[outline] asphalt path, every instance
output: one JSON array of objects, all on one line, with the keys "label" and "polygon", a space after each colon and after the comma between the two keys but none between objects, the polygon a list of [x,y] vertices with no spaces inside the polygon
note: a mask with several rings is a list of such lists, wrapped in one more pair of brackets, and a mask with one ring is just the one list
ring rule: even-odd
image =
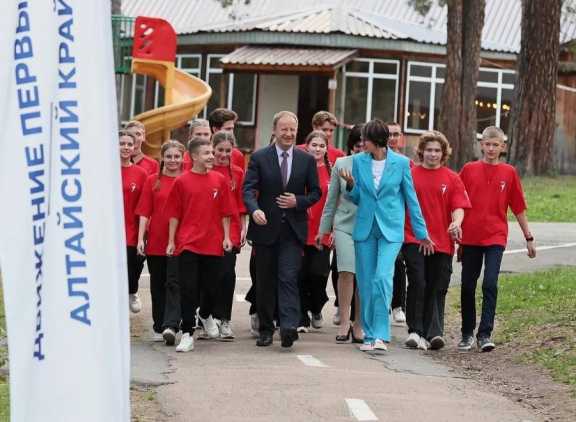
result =
[{"label": "asphalt path", "polygon": [[[324,309],[324,328],[303,335],[290,351],[282,350],[277,335],[272,347],[257,348],[249,332],[248,304],[241,299],[250,286],[248,267],[249,250],[245,248],[238,260],[238,278],[233,315],[233,326],[237,337],[234,342],[196,341],[195,351],[177,354],[172,347],[149,341],[149,332],[132,342],[132,382],[157,386],[157,398],[167,421],[483,421],[536,421],[540,419],[524,408],[472,380],[463,378],[419,351],[407,350],[401,345],[407,333],[405,327],[395,326],[390,350],[382,354],[368,354],[361,352],[353,344],[335,345],[336,328],[331,322],[334,309],[330,301]],[[532,261],[525,255],[523,238],[518,228],[511,224],[510,239],[501,272],[518,272],[531,271],[558,265],[576,265],[576,224],[531,224],[539,248],[538,257]],[[143,312],[132,317],[132,323],[147,327],[151,326],[149,290],[145,274],[141,281],[141,294],[144,304]],[[460,268],[455,264],[452,283],[458,283]],[[328,286],[329,296],[334,297],[333,289]],[[467,358],[474,359],[474,353],[469,353]]]}]

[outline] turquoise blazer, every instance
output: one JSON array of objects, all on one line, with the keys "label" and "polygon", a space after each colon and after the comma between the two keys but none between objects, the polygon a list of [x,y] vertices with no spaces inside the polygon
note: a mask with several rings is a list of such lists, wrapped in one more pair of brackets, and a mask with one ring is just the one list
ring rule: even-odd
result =
[{"label": "turquoise blazer", "polygon": [[409,159],[388,149],[385,167],[378,188],[375,188],[372,172],[372,157],[368,152],[354,155],[352,172],[355,182],[354,187],[347,195],[350,200],[358,206],[355,226],[352,234],[354,241],[365,241],[370,235],[375,219],[385,239],[391,242],[403,242],[406,206],[407,206],[414,234],[417,239],[422,240],[428,238],[426,226],[413,185]]},{"label": "turquoise blazer", "polygon": [[352,170],[353,156],[345,156],[337,159],[331,171],[331,178],[327,198],[322,215],[319,229],[319,233],[325,234],[330,232],[334,229],[351,235],[354,228],[356,216],[356,205],[349,201],[346,195],[346,182],[339,175],[340,169],[345,169],[351,172]]}]

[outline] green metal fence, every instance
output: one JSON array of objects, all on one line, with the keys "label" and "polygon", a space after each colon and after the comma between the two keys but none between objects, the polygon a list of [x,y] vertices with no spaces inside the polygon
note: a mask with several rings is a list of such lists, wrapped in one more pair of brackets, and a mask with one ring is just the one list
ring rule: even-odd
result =
[{"label": "green metal fence", "polygon": [[128,74],[131,70],[131,59],[133,40],[135,18],[125,16],[113,15],[112,18],[113,45],[115,65],[115,72],[118,74]]}]

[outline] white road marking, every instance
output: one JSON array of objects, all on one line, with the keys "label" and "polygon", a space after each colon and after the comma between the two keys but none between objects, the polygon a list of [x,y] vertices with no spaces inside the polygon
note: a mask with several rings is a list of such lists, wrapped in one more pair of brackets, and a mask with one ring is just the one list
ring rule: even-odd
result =
[{"label": "white road marking", "polygon": [[[573,243],[568,243],[556,245],[544,246],[536,247],[536,250],[539,251],[549,250],[563,248],[567,248],[574,247],[576,246],[576,242],[571,242]],[[526,248],[522,248],[524,249],[518,249],[508,250],[504,251],[504,255],[512,254],[525,253],[527,252]]]},{"label": "white road marking", "polygon": [[297,355],[297,357],[304,365],[312,367],[319,367],[323,368],[327,367],[327,365],[311,355]]},{"label": "white road marking", "polygon": [[236,294],[235,296],[236,302],[245,302],[245,295],[243,294]]},{"label": "white road marking", "polygon": [[358,399],[349,399],[345,399],[345,400],[350,412],[355,419],[359,421],[378,421],[378,419],[364,400]]}]

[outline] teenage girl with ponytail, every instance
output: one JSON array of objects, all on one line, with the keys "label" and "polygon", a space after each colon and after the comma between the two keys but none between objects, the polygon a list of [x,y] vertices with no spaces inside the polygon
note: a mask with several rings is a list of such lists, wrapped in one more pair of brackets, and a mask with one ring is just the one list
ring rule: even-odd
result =
[{"label": "teenage girl with ponytail", "polygon": [[221,174],[225,177],[230,189],[231,206],[233,211],[230,221],[230,239],[232,243],[232,250],[224,252],[223,263],[223,272],[214,296],[215,303],[209,305],[205,300],[201,300],[200,315],[205,315],[210,312],[206,307],[212,307],[212,314],[215,319],[219,329],[219,339],[223,341],[231,341],[235,338],[230,324],[236,279],[235,267],[237,255],[245,244],[247,228],[247,213],[243,200],[242,187],[244,179],[244,170],[231,162],[233,149],[236,142],[234,135],[230,132],[221,131],[214,134],[212,140],[215,162],[212,170]]},{"label": "teenage girl with ponytail", "polygon": [[306,150],[316,159],[318,178],[322,193],[320,200],[308,209],[308,233],[299,280],[301,307],[301,319],[298,330],[302,332],[307,332],[310,325],[317,329],[321,328],[323,323],[322,308],[328,300],[326,288],[330,266],[330,252],[332,240],[329,234],[322,237],[320,244],[316,244],[315,239],[318,233],[322,212],[326,201],[330,179],[331,165],[328,156],[328,139],[325,133],[319,130],[314,130],[305,139]]},{"label": "teenage girl with ponytail", "polygon": [[125,231],[127,246],[127,257],[129,292],[129,304],[130,310],[134,313],[141,311],[141,302],[137,294],[138,290],[138,282],[142,266],[142,258],[138,256],[137,252],[138,228],[138,217],[135,212],[147,175],[146,171],[133,163],[132,156],[134,152],[136,141],[135,137],[130,131],[124,130],[119,131],[119,150],[120,154],[124,210],[124,217]]},{"label": "teenage girl with ponytail", "polygon": [[180,314],[180,305],[178,289],[176,257],[166,257],[166,249],[168,241],[168,219],[164,212],[166,202],[174,181],[182,172],[183,159],[185,148],[181,143],[172,140],[163,144],[161,148],[161,155],[160,172],[148,177],[144,186],[136,211],[139,216],[139,225],[137,250],[140,255],[147,256],[148,267],[150,275],[150,287],[152,306],[153,328],[154,333],[153,340],[158,341],[164,340],[167,345],[173,345],[179,328]]}]

